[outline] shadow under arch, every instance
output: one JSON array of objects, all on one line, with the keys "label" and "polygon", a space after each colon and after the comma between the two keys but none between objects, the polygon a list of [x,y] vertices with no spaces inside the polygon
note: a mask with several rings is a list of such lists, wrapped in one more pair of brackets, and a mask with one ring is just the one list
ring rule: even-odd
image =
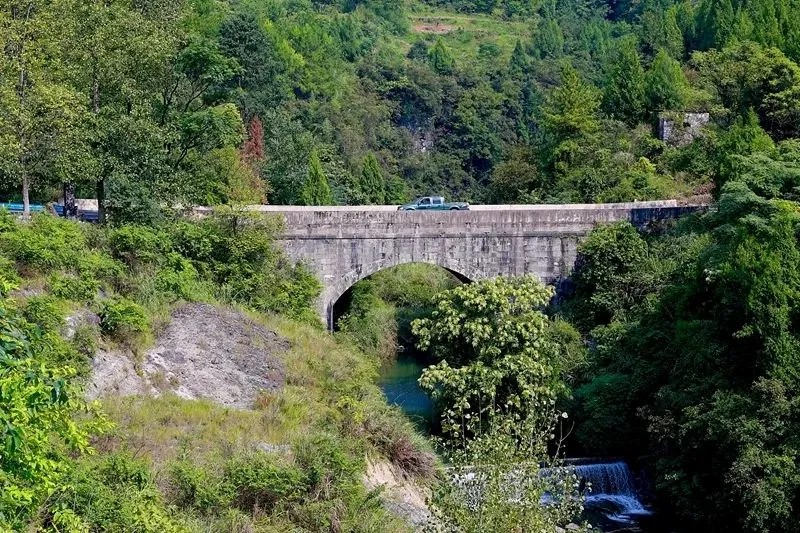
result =
[{"label": "shadow under arch", "polygon": [[360,268],[347,273],[341,279],[327,287],[323,293],[326,324],[329,331],[333,331],[335,326],[337,304],[342,297],[346,295],[355,284],[383,270],[409,264],[425,264],[438,267],[448,272],[462,283],[470,283],[476,278],[463,273],[468,269],[454,261],[422,260],[392,261],[383,260],[360,266]]}]

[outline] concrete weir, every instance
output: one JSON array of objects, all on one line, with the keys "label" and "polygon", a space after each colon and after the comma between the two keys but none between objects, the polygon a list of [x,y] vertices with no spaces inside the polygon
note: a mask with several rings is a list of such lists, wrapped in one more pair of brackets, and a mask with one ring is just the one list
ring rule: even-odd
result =
[{"label": "concrete weir", "polygon": [[704,209],[703,205],[680,205],[674,201],[611,204],[474,206],[468,211],[427,212],[423,211],[397,211],[396,206],[324,207],[261,206],[256,210],[282,214],[286,223],[278,241],[292,260],[304,262],[316,273],[324,287],[317,305],[321,319],[332,329],[334,304],[355,283],[380,270],[402,264],[415,262],[435,264],[452,272],[463,280],[476,280],[500,276],[535,275],[545,283],[554,283],[570,274],[575,264],[579,242],[597,225],[626,220],[641,228],[655,221],[676,218],[683,214]]}]

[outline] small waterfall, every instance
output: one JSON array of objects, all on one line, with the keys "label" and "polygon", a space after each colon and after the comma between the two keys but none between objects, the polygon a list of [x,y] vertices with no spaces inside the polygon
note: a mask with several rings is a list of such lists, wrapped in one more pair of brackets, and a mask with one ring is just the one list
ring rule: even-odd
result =
[{"label": "small waterfall", "polygon": [[651,513],[640,502],[631,471],[625,462],[619,462],[575,465],[574,469],[577,477],[591,483],[591,491],[586,493],[585,506],[601,509],[613,520],[624,522],[630,521],[632,516],[639,515],[646,515]]},{"label": "small waterfall", "polygon": [[[544,506],[552,505],[565,496],[561,488],[564,480],[568,480],[570,485],[576,479],[580,482],[584,507],[588,513],[586,517],[594,525],[616,528],[621,525],[639,524],[654,513],[641,503],[632,472],[624,461],[597,462],[586,462],[588,459],[567,459],[565,465],[539,468],[537,473],[544,478],[553,478],[546,482],[555,490],[541,494],[540,504]],[[466,503],[472,508],[476,507],[483,498],[484,480],[480,473],[469,469],[451,471],[452,482],[459,488]],[[525,479],[531,468],[510,467],[504,475],[504,487],[507,491],[506,496],[509,502],[519,502],[523,495],[520,491],[525,489]]]}]

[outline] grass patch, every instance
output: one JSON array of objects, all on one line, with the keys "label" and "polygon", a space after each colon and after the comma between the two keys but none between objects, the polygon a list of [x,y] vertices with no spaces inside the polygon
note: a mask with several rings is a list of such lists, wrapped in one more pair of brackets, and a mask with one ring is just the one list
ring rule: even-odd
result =
[{"label": "grass patch", "polygon": [[[440,37],[450,50],[460,66],[479,58],[482,46],[496,46],[502,61],[508,61],[518,39],[527,44],[532,38],[536,27],[534,19],[520,20],[506,20],[488,15],[464,14],[436,8],[422,4],[413,5],[409,18],[412,31],[406,38],[409,46],[418,40],[432,41]],[[497,61],[496,55],[492,60]]]}]

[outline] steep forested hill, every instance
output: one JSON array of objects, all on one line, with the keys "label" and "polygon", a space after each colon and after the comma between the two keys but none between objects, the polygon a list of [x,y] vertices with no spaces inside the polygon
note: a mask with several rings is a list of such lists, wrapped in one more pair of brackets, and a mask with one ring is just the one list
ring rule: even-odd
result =
[{"label": "steep forested hill", "polygon": [[[777,141],[798,135],[800,32],[798,0],[596,2],[584,0],[507,0],[406,2],[359,0],[185,0],[116,0],[99,4],[65,0],[47,1],[7,2],[0,15],[4,26],[0,126],[3,196],[17,199],[29,185],[36,200],[52,200],[63,182],[77,183],[79,196],[99,196],[118,220],[154,218],[165,199],[207,204],[233,202],[308,203],[375,203],[403,201],[413,194],[440,193],[462,200],[503,202],[608,201],[683,196],[706,191],[713,180],[723,179],[730,149],[746,142],[731,125],[761,131]],[[679,126],[684,112],[710,112],[711,124],[695,142],[664,143],[656,138],[658,117],[671,116]]]}]

